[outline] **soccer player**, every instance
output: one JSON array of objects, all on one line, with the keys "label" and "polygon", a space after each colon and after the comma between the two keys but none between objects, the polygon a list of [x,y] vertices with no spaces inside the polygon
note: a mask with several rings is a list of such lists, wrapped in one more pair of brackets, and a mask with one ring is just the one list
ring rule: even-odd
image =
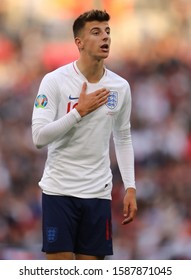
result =
[{"label": "soccer player", "polygon": [[109,149],[110,136],[113,135],[118,163],[125,189],[123,204],[123,214],[122,225],[127,224],[133,220],[137,211],[136,200],[136,191],[134,175],[134,154],[132,145],[130,128],[131,98],[130,87],[126,80],[106,68],[103,61],[108,57],[111,43],[109,22],[110,16],[106,11],[92,10],[81,14],[74,22],[73,27],[74,39],[80,55],[78,60],[61,67],[45,75],[41,82],[34,106],[32,120],[32,129],[33,141],[38,149],[48,145],[48,152],[44,172],[39,184],[42,189],[43,233],[43,244],[42,251],[46,253],[46,258],[52,260],[59,259],[102,260],[107,255],[113,255],[112,238],[111,208],[112,174],[110,166]]}]

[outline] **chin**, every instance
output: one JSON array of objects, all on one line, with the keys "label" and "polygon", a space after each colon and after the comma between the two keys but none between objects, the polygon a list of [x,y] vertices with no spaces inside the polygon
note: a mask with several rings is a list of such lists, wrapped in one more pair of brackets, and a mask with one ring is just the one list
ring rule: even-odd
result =
[{"label": "chin", "polygon": [[103,53],[101,54],[96,56],[96,58],[98,61],[108,58],[109,54],[110,53],[105,53],[104,55]]},{"label": "chin", "polygon": [[107,53],[102,54],[102,58],[104,59],[108,58],[109,54],[109,52]]}]

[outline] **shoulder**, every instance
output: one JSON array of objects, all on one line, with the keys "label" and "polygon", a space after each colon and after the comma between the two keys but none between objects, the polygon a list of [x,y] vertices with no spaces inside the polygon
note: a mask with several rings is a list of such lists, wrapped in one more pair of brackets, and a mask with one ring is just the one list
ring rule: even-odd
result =
[{"label": "shoulder", "polygon": [[106,69],[107,73],[107,76],[106,74],[109,83],[115,88],[120,89],[118,90],[122,93],[123,92],[129,95],[131,92],[130,85],[128,81],[127,80],[116,73],[110,70]]},{"label": "shoulder", "polygon": [[127,80],[116,73],[106,68],[107,73],[107,77],[113,81],[117,82],[115,83],[120,83],[122,85],[127,87],[128,88],[130,87],[129,82]]},{"label": "shoulder", "polygon": [[70,75],[71,75],[72,67],[73,67],[73,63],[68,63],[70,64],[67,64],[56,69],[52,71],[47,73],[43,78],[43,80],[50,81],[58,81],[64,77]]}]

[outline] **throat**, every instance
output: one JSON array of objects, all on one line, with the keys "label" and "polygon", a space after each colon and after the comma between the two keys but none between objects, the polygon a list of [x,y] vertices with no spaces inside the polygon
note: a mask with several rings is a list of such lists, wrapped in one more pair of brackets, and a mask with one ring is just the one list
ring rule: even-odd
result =
[{"label": "throat", "polygon": [[100,81],[104,74],[105,70],[106,69],[102,69],[102,71],[93,73],[87,73],[87,75],[84,75],[88,81],[88,82],[92,83],[96,83]]},{"label": "throat", "polygon": [[99,82],[104,75],[105,71],[103,64],[101,65],[89,65],[85,63],[81,63],[81,61],[77,61],[77,63],[76,63],[79,70],[82,74],[87,80],[87,81],[91,83],[95,83]]}]

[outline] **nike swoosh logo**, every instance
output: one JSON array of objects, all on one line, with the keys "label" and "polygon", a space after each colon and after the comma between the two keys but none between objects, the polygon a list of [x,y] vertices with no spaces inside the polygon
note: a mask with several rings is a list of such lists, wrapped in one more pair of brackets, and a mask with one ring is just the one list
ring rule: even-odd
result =
[{"label": "nike swoosh logo", "polygon": [[80,98],[78,97],[72,97],[70,94],[69,99],[71,100],[75,100]]}]

